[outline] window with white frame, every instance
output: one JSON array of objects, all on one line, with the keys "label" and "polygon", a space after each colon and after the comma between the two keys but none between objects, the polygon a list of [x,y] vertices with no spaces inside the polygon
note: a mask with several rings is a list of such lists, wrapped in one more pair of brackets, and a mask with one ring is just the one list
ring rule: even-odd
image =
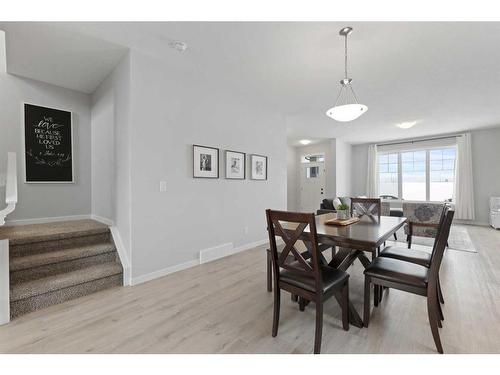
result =
[{"label": "window with white frame", "polygon": [[453,196],[455,169],[456,147],[444,147],[442,148],[436,148],[402,151],[379,152],[378,157],[379,189],[380,195],[386,195],[393,196],[407,200],[428,201],[444,201],[451,200]]}]

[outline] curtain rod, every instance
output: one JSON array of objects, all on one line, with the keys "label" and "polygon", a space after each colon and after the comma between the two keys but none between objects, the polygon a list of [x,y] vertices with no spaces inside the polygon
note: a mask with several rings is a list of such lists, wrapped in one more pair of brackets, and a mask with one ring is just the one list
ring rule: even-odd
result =
[{"label": "curtain rod", "polygon": [[450,136],[438,137],[434,138],[430,138],[415,140],[401,142],[387,143],[377,144],[377,146],[397,145],[404,144],[411,144],[416,143],[429,141],[436,140],[448,139],[461,137],[463,135],[459,134],[458,135]]}]

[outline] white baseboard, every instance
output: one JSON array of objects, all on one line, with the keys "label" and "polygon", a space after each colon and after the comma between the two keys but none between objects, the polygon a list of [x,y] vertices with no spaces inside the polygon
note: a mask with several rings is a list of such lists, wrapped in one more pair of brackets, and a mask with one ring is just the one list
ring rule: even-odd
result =
[{"label": "white baseboard", "polygon": [[170,274],[176,272],[190,268],[199,265],[199,259],[193,260],[169,267],[143,275],[131,278],[131,285],[135,286],[136,285],[162,277]]},{"label": "white baseboard", "polygon": [[233,254],[234,247],[232,243],[227,243],[215,247],[204,249],[199,252],[199,263],[202,264],[218,259],[228,256]]},{"label": "white baseboard", "polygon": [[468,220],[454,219],[453,222],[455,224],[467,225],[484,226],[490,226],[490,224],[486,222],[484,222]]},{"label": "white baseboard", "polygon": [[127,251],[124,245],[119,232],[118,228],[114,226],[110,226],[111,235],[112,235],[123,269],[123,285],[128,286],[132,285],[131,274],[131,268],[129,259],[127,255]]},{"label": "white baseboard", "polygon": [[113,221],[107,218],[92,214],[93,215],[72,215],[66,216],[48,217],[27,219],[9,220],[7,218],[5,225],[7,226],[22,225],[37,224],[41,224],[60,221],[66,221],[79,220],[90,219],[98,221],[102,223],[110,226],[115,225]]},{"label": "white baseboard", "polygon": [[202,250],[199,253],[200,264],[202,264],[222,258],[228,256],[266,244],[269,240],[261,240],[255,242],[246,244],[238,247],[234,247],[233,243],[228,243],[218,246]]},{"label": "white baseboard", "polygon": [[113,226],[114,224],[113,220],[107,218],[101,217],[102,216],[92,214],[91,217],[92,220],[98,221],[109,226]]},{"label": "white baseboard", "polygon": [[0,325],[6,324],[10,322],[10,297],[9,274],[9,240],[0,240]]},{"label": "white baseboard", "polygon": [[91,215],[72,215],[70,216],[47,217],[41,218],[26,219],[14,220],[6,220],[6,226],[22,225],[37,224],[41,224],[59,221],[68,221],[75,220],[92,219]]},{"label": "white baseboard", "polygon": [[133,286],[183,270],[205,263],[228,256],[260,246],[264,245],[269,241],[266,239],[246,244],[238,247],[233,247],[232,243],[229,243],[206,249],[200,251],[199,259],[192,260],[143,275],[131,278],[131,285]]}]

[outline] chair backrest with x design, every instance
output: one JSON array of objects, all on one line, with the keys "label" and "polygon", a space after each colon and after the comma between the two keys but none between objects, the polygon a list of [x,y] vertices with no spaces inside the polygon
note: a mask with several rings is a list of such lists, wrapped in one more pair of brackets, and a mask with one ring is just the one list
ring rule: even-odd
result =
[{"label": "chair backrest with x design", "polygon": [[381,217],[381,198],[355,198],[354,196],[351,200],[351,205],[350,210],[352,216],[353,210],[356,210],[357,215],[360,216],[368,215]]},{"label": "chair backrest with x design", "polygon": [[[318,246],[315,216],[313,213],[300,213],[281,211],[276,211],[268,209],[266,213],[268,228],[269,239],[275,279],[279,280],[280,269],[284,269],[299,276],[307,277],[315,279],[317,290],[322,290],[322,284],[320,268],[320,257]],[[308,256],[304,256],[304,251],[302,252],[296,248],[297,241],[302,241],[306,244],[308,252]],[[276,236],[281,237],[285,245],[281,253],[278,253],[276,241]],[[308,226],[310,231],[304,232]]]},{"label": "chair backrest with x design", "polygon": [[[435,258],[438,245],[440,237],[440,232],[441,232],[446,229],[445,228],[445,222],[447,218],[448,211],[452,209],[450,205],[446,203],[443,206],[437,230],[437,234],[435,238],[431,254],[431,263],[434,257]],[[447,244],[448,236],[447,238],[446,236],[446,246]],[[450,225],[451,227],[451,222]],[[449,237],[449,232],[448,235]]]},{"label": "chair backrest with x design", "polygon": [[436,243],[433,249],[428,282],[430,287],[436,287],[440,268],[446,246],[449,236],[451,225],[453,220],[454,212],[451,208],[444,206],[441,224],[436,237]]}]

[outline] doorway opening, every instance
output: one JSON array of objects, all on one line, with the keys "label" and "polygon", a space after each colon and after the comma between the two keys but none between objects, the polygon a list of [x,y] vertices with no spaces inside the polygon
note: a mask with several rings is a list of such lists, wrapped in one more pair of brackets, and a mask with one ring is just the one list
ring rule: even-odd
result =
[{"label": "doorway opening", "polygon": [[302,155],[300,158],[300,164],[299,168],[300,172],[300,177],[299,181],[300,185],[299,198],[299,210],[302,212],[315,212],[320,206],[320,204],[324,197],[326,176],[325,163],[325,155],[321,153]]}]

